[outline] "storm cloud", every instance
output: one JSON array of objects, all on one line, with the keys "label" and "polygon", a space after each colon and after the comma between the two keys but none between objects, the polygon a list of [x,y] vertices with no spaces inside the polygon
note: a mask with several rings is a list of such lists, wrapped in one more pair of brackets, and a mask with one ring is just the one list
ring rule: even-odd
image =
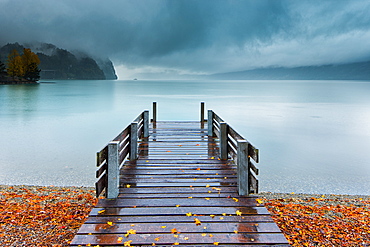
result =
[{"label": "storm cloud", "polygon": [[127,72],[151,72],[172,71],[178,73],[203,74],[243,70],[259,67],[317,65],[332,63],[340,63],[370,60],[370,2],[366,0],[350,1],[287,1],[265,0],[254,1],[220,0],[178,0],[174,1],[156,0],[147,1],[143,0],[78,0],[35,0],[31,1],[19,0],[0,0],[0,44],[11,42],[47,42],[69,50],[79,49],[93,55],[112,59],[117,68],[123,69]]}]

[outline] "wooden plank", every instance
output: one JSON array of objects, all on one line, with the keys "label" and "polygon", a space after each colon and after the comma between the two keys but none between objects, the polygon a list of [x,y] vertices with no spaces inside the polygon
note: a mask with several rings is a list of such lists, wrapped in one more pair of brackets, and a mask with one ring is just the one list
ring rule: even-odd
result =
[{"label": "wooden plank", "polygon": [[[152,215],[149,217],[145,215],[143,216],[129,216],[98,216],[90,217],[86,219],[85,224],[106,224],[107,222],[120,223],[128,223],[132,224],[137,223],[177,223],[194,223],[194,217],[189,217],[185,215],[174,215],[168,216],[164,215],[160,216]],[[241,223],[246,222],[261,223],[265,222],[274,223],[270,215],[267,214],[263,215],[253,215],[241,216],[231,215],[233,216],[226,215],[218,216],[213,218],[208,215],[203,217],[202,215],[196,216],[202,223],[220,223],[239,222]]]},{"label": "wooden plank", "polygon": [[153,194],[123,193],[118,194],[118,198],[132,199],[134,198],[139,199],[150,198],[154,199],[165,198],[190,198],[188,197],[197,198],[203,198],[201,199],[208,198],[229,198],[227,199],[233,198],[237,198],[239,197],[238,193],[235,192],[231,193],[219,193],[216,191],[209,190],[210,193],[173,193],[157,194]]},{"label": "wooden plank", "polygon": [[[136,170],[132,169],[126,170],[121,171],[122,176],[124,172],[125,175],[180,175],[184,173],[185,173],[185,170],[181,169],[165,169],[163,172],[162,170],[158,171],[159,170],[145,169]],[[236,171],[234,170],[224,170],[210,169],[192,168],[191,170],[187,171],[186,171],[186,175],[236,175]]]},{"label": "wooden plank", "polygon": [[185,198],[187,199],[179,198],[168,198],[152,199],[148,198],[138,199],[129,199],[125,198],[123,199],[119,198],[115,200],[102,199],[97,203],[96,207],[114,207],[118,208],[125,207],[134,207],[132,206],[141,207],[189,207],[193,206],[216,207],[246,207],[244,206],[253,207],[257,207],[261,205],[253,198],[213,198],[208,197],[200,198],[193,198],[191,195],[191,198]]},{"label": "wooden plank", "polygon": [[97,153],[97,162],[96,166],[98,167],[107,159],[108,155],[108,145],[106,145],[101,151]]},{"label": "wooden plank", "polygon": [[[157,245],[167,244],[168,245],[175,245],[179,244],[186,245],[209,244],[214,245],[215,242],[222,244],[256,244],[260,243],[267,244],[288,244],[288,243],[283,234],[268,233],[264,234],[254,233],[243,234],[229,233],[213,233],[210,235],[203,236],[200,234],[178,234],[178,238],[171,233],[167,234],[131,234],[128,239],[124,239],[125,241],[132,240],[131,245],[150,245],[154,243]],[[124,240],[119,241],[119,237],[123,236],[119,234],[105,234],[100,236],[90,235],[77,235],[71,244],[72,246],[81,241],[85,241],[93,245],[108,245],[114,243],[115,245],[119,244],[124,245]],[[200,225],[199,228],[203,228]]]},{"label": "wooden plank", "polygon": [[176,194],[187,193],[194,193],[192,194],[201,193],[208,193],[210,190],[216,193],[216,192],[225,193],[236,193],[235,188],[235,187],[218,186],[202,187],[192,187],[186,186],[188,187],[162,187],[150,188],[152,187],[144,188],[133,187],[127,188],[120,188],[120,193],[128,193],[141,194],[145,193],[152,194],[158,194],[162,193],[167,194],[178,193]]},{"label": "wooden plank", "polygon": [[101,176],[95,184],[96,192],[96,197],[98,198],[101,194],[103,191],[104,190],[106,189],[107,185],[107,176],[105,172],[104,175]]},{"label": "wooden plank", "polygon": [[265,214],[269,215],[269,213],[265,207],[239,207],[241,206],[233,207],[210,207],[206,206],[202,207],[175,207],[148,207],[140,208],[136,207],[122,208],[102,208],[96,207],[90,212],[90,216],[145,216],[149,216],[153,215],[160,216],[162,215],[167,216],[177,215],[178,216],[183,216],[190,212],[194,214],[201,215],[210,215],[210,214],[222,216],[223,214],[230,215],[236,215],[236,211],[239,210],[243,216],[248,215],[256,215]]},{"label": "wooden plank", "polygon": [[[166,228],[162,228],[163,224],[158,222],[152,223],[145,223],[132,225],[127,223],[119,223],[115,222],[113,227],[111,227],[104,222],[99,224],[86,224],[82,226],[78,232],[78,234],[97,234],[106,233],[109,228],[110,233],[119,234],[125,234],[131,229],[135,229],[137,234],[149,234],[153,233],[157,234],[159,233],[166,234],[171,233],[171,229],[175,228],[177,233],[202,233],[206,232],[219,233],[235,233],[235,231],[242,233],[255,233],[260,232],[279,233],[281,232],[277,225],[273,223],[262,222],[260,223],[242,222],[244,223],[234,222],[212,223],[206,222],[202,223],[202,227],[194,227],[194,222],[190,222],[184,223],[183,222],[169,223],[165,224]],[[205,226],[207,231],[203,231]]]},{"label": "wooden plank", "polygon": [[[195,178],[174,179],[170,178],[161,178],[155,179],[157,178],[149,179],[151,178],[144,179],[146,178],[140,179],[128,178],[124,178],[124,184],[147,183],[185,183],[189,184],[200,183],[235,183],[237,182],[236,178],[227,178],[229,177],[221,178],[212,178],[208,179],[204,178],[199,178],[199,179],[195,177]],[[121,185],[122,187],[122,182]]]}]

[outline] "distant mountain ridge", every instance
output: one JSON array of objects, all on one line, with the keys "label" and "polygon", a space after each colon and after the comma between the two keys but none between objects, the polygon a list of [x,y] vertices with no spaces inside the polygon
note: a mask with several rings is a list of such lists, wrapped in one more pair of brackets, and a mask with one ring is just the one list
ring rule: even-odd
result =
[{"label": "distant mountain ridge", "polygon": [[0,48],[0,60],[6,63],[8,54],[15,49],[22,55],[23,48],[29,48],[38,55],[41,61],[39,67],[41,71],[40,75],[42,79],[54,79],[58,80],[60,79],[65,80],[72,79],[83,80],[87,79],[94,80],[113,80],[118,79],[112,62],[108,59],[95,59],[95,60],[86,54],[78,51],[71,52],[64,49],[59,48],[52,44],[41,43],[21,45],[17,43],[7,44]]},{"label": "distant mountain ridge", "polygon": [[264,68],[249,70],[235,72],[221,73],[209,75],[208,77],[212,79],[246,80],[317,80],[370,80],[370,61],[362,62],[343,64],[315,66],[307,66],[288,68],[282,67],[268,68]]}]

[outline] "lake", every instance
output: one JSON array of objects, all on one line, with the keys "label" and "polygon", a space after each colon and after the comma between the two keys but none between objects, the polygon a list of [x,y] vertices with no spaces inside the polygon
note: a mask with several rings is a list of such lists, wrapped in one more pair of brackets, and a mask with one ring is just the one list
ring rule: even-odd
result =
[{"label": "lake", "polygon": [[0,85],[0,184],[16,184],[70,186],[93,186],[95,181],[95,166],[96,153],[134,119],[144,109],[151,109],[153,100],[158,103],[158,120],[199,120],[199,102],[206,101],[206,109],[212,109],[255,146],[260,149],[260,191],[307,193],[346,194],[370,194],[370,81],[199,81],[195,80],[77,81],[70,80],[34,85]]}]

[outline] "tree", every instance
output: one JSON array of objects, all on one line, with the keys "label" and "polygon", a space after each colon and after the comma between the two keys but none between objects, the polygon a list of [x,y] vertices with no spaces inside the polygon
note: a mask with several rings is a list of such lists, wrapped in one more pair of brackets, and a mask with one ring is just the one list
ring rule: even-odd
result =
[{"label": "tree", "polygon": [[12,77],[14,79],[17,77],[22,77],[24,74],[23,68],[23,64],[22,59],[17,50],[13,49],[11,52],[8,56],[7,71],[8,75]]},{"label": "tree", "polygon": [[8,56],[8,66],[7,70],[9,77],[10,75],[13,79],[18,78],[18,79],[23,78],[29,81],[33,81],[34,82],[40,79],[40,72],[41,70],[37,67],[40,63],[38,56],[29,49],[28,48],[24,48],[23,50],[23,54],[20,56],[17,50],[12,50],[10,54]]},{"label": "tree", "polygon": [[23,55],[21,56],[22,60],[23,68],[23,77],[27,80],[32,81],[36,81],[40,79],[40,69],[38,69],[38,65],[40,64],[40,60],[39,57],[28,48],[24,48],[23,51]]},{"label": "tree", "polygon": [[6,75],[7,74],[5,65],[0,60],[0,78],[4,78]]}]

